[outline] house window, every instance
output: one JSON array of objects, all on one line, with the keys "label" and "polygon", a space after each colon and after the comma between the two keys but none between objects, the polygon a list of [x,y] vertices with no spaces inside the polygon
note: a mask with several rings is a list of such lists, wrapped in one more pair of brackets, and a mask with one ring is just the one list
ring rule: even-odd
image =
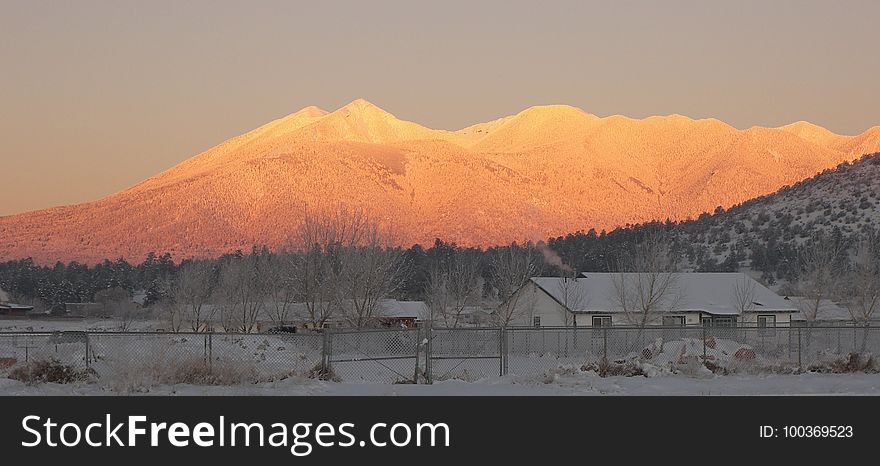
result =
[{"label": "house window", "polygon": [[611,316],[592,316],[592,327],[609,327],[612,325],[612,321]]},{"label": "house window", "polygon": [[662,321],[662,326],[685,326],[685,316],[663,316]]},{"label": "house window", "polygon": [[536,327],[541,327],[541,317],[539,316],[534,316],[533,319],[533,326]]},{"label": "house window", "polygon": [[776,315],[758,315],[756,318],[757,327],[760,335],[765,336],[775,336],[776,320]]},{"label": "house window", "polygon": [[772,328],[776,327],[776,315],[757,315],[757,326],[760,328]]},{"label": "house window", "polygon": [[714,317],[712,320],[712,325],[718,327],[733,327],[735,324],[735,319],[732,317]]}]

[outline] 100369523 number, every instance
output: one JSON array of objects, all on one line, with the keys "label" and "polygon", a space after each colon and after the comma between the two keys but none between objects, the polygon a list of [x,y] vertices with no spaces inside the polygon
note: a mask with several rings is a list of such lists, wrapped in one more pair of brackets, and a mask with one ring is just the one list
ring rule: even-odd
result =
[{"label": "100369523 number", "polygon": [[814,426],[809,425],[805,426],[785,426],[781,428],[782,432],[786,438],[850,438],[854,435],[852,426],[846,426],[842,425],[834,426]]},{"label": "100369523 number", "polygon": [[763,425],[760,430],[760,438],[852,438],[854,434],[853,426],[849,425],[788,425],[779,427],[768,425]]}]

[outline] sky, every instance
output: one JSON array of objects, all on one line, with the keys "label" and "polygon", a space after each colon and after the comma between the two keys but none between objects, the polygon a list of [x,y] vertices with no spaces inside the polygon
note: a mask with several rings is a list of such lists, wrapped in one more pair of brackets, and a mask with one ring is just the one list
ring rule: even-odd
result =
[{"label": "sky", "polygon": [[75,1],[0,1],[0,215],[97,199],[139,182],[229,138],[312,104],[331,111],[356,98],[364,98],[401,118],[439,129],[457,129],[519,112],[532,105],[570,104],[600,116],[620,114],[638,118],[676,113],[695,118],[716,117],[736,127],[777,126],[804,119],[841,134],[857,134],[880,123],[880,54],[876,23],[880,13],[879,1],[584,1],[310,1]]}]

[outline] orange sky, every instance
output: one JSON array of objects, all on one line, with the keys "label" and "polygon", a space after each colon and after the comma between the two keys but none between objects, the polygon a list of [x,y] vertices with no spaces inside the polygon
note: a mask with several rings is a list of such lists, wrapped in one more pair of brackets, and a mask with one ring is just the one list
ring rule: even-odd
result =
[{"label": "orange sky", "polygon": [[804,119],[843,134],[856,134],[880,122],[880,56],[875,22],[880,16],[880,1],[748,1],[593,2],[445,1],[428,6],[409,2],[232,2],[103,1],[51,2],[5,0],[0,17],[0,172],[0,215],[95,199],[135,183],[224,140],[310,104],[331,110],[362,96],[400,117],[436,128],[455,129],[517,112],[534,104],[567,103],[598,115],[625,114],[633,117],[677,113],[696,118],[716,117],[742,129],[753,125],[774,126]]}]

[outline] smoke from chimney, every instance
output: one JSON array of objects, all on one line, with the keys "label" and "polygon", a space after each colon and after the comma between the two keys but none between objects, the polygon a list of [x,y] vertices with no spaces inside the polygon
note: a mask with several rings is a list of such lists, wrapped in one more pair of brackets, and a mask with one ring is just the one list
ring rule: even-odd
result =
[{"label": "smoke from chimney", "polygon": [[558,254],[546,245],[543,241],[539,241],[536,245],[537,249],[541,252],[545,262],[549,265],[557,267],[565,272],[569,273],[574,272],[574,269],[567,265]]}]

